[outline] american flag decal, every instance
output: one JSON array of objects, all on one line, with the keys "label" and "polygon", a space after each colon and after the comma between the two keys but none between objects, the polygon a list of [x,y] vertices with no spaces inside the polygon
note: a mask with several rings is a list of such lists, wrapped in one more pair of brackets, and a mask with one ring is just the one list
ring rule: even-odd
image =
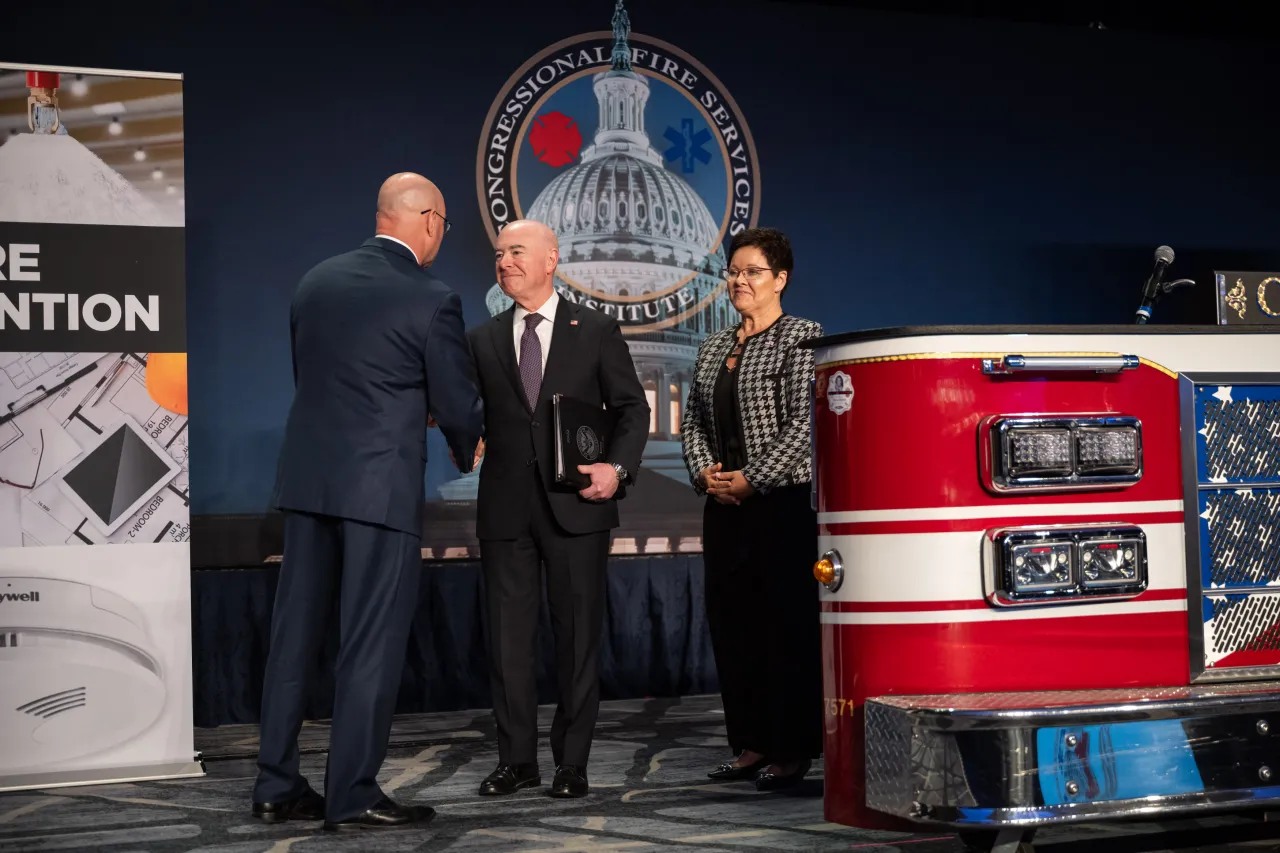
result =
[{"label": "american flag decal", "polygon": [[1219,386],[1198,385],[1195,389],[1196,455],[1204,648],[1206,670],[1280,665],[1280,385]]}]

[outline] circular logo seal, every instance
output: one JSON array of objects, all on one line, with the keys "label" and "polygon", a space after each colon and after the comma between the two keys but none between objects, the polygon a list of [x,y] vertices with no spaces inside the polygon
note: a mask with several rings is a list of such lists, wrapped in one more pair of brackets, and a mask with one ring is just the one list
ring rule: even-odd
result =
[{"label": "circular logo seal", "polygon": [[593,430],[589,427],[584,425],[577,430],[576,437],[576,444],[582,456],[589,462],[593,462],[597,459],[601,449],[601,442]]},{"label": "circular logo seal", "polygon": [[[616,317],[627,334],[673,328],[701,337],[733,322],[734,315],[725,290],[725,240],[757,223],[760,206],[759,164],[751,133],[735,101],[708,69],[675,45],[631,32],[629,14],[617,0],[611,30],[587,33],[551,45],[524,64],[509,79],[489,111],[477,151],[477,196],[491,240],[508,222],[529,218],[545,223],[557,234],[560,249],[557,288],[562,297]],[[512,303],[495,283],[486,302],[494,315]]]}]

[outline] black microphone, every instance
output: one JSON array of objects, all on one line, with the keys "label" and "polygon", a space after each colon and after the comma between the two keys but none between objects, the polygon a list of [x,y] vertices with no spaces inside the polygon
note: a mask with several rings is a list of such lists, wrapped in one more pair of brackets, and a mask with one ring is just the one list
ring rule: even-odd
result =
[{"label": "black microphone", "polygon": [[1162,245],[1154,251],[1155,265],[1153,271],[1144,286],[1142,302],[1136,312],[1136,323],[1145,324],[1150,318],[1152,314],[1152,307],[1158,296],[1162,279],[1165,271],[1174,261],[1174,252],[1170,247]]}]

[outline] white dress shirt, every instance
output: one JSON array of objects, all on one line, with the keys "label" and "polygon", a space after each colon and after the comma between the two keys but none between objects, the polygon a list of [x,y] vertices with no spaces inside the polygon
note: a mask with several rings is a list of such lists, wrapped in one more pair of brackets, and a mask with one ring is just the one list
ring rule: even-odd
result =
[{"label": "white dress shirt", "polygon": [[516,359],[519,365],[521,346],[521,339],[524,334],[526,325],[523,319],[530,313],[537,313],[544,319],[534,328],[540,342],[542,360],[542,371],[545,373],[551,343],[554,320],[559,300],[558,293],[553,289],[551,297],[539,308],[532,312],[528,311],[517,303],[515,307],[513,330]]},{"label": "white dress shirt", "polygon": [[418,257],[416,252],[404,242],[394,237],[383,234],[374,235],[381,239],[388,240],[400,244],[410,251],[413,255],[416,263],[421,267],[421,261]]}]

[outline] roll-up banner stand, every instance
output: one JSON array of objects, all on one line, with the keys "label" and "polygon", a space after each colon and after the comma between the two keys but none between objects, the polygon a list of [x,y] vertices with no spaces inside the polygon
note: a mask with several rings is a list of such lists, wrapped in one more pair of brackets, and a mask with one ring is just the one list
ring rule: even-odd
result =
[{"label": "roll-up banner stand", "polygon": [[183,96],[181,75],[0,63],[0,790],[203,775],[193,738],[184,230]]}]

